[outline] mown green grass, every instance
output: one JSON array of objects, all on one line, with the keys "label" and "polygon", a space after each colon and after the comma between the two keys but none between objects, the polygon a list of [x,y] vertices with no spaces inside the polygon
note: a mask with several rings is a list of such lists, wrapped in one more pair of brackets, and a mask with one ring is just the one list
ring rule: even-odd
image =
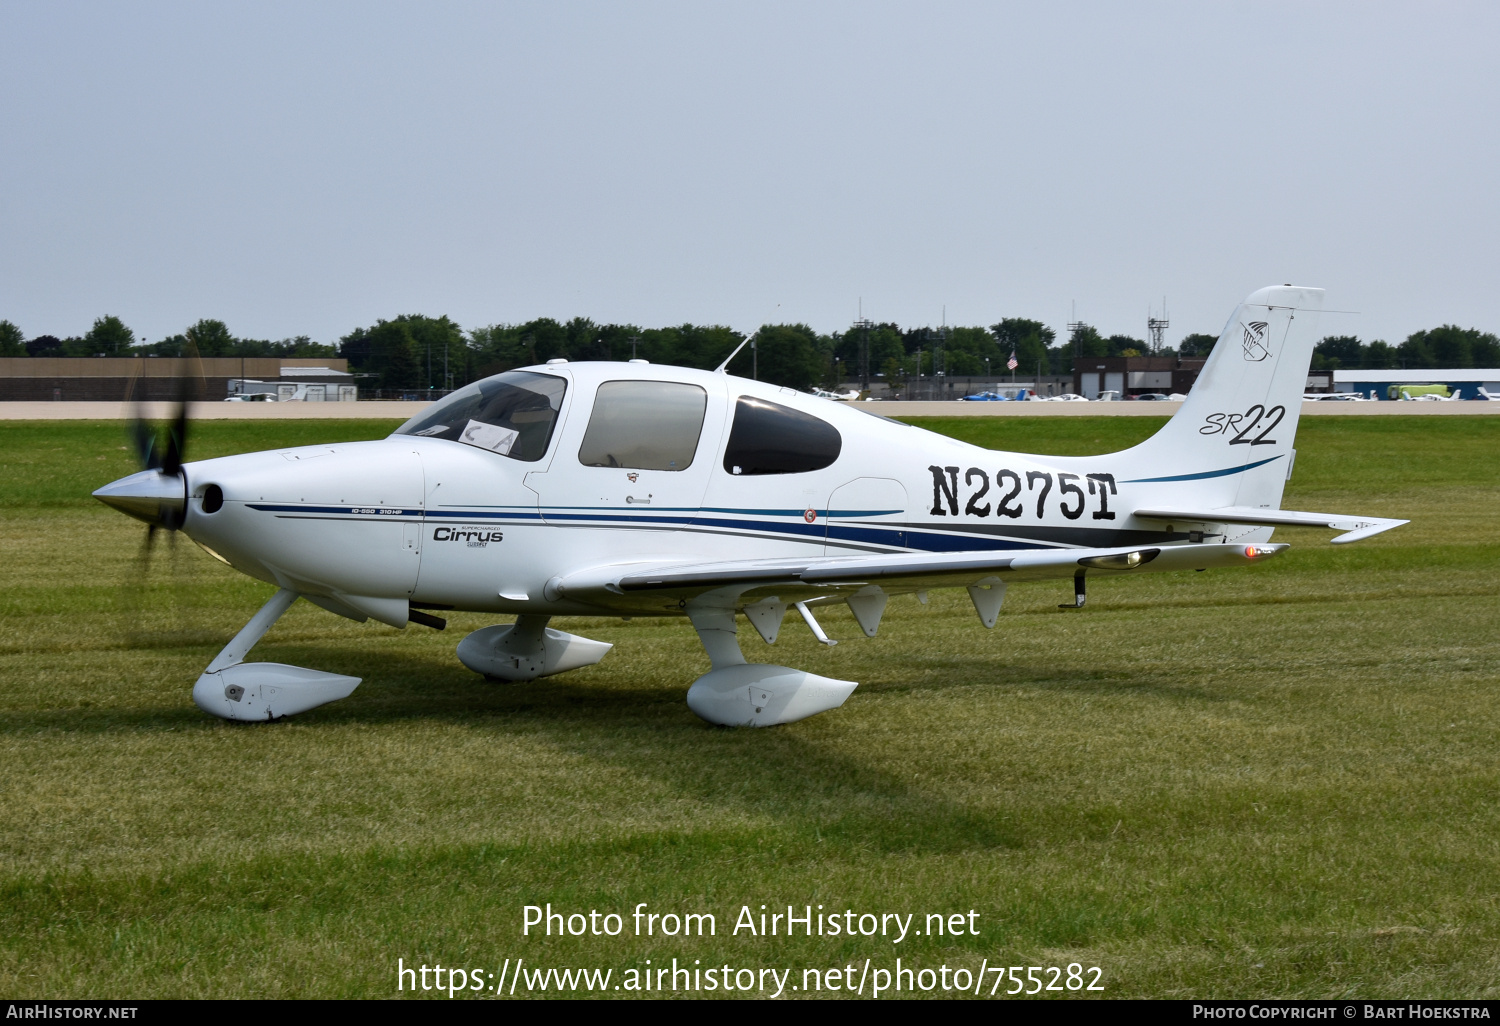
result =
[{"label": "mown green grass", "polygon": [[[489,618],[455,613],[447,633],[353,624],[299,603],[257,649],[257,657],[363,675],[352,698],[276,725],[231,725],[202,716],[188,698],[196,674],[269,593],[185,544],[163,548],[144,582],[136,555],[144,529],[87,498],[88,490],[133,469],[116,425],[0,424],[0,992],[10,996],[382,996],[395,994],[395,961],[498,968],[507,956],[545,965],[627,968],[676,959],[737,967],[877,965],[1100,965],[1109,996],[1497,996],[1500,961],[1498,702],[1500,424],[1489,418],[1307,418],[1285,506],[1413,517],[1413,524],[1351,547],[1327,546],[1328,531],[1278,533],[1295,548],[1260,568],[1097,582],[1085,611],[1058,611],[1062,586],[1013,587],[997,629],[984,632],[963,593],[894,601],[877,639],[863,640],[846,612],[823,618],[842,645],[826,650],[790,620],[774,650],[747,638],[747,654],[863,683],[842,710],[762,732],[708,728],[684,707],[683,690],[708,662],[684,623],[577,619],[564,627],[617,645],[601,665],[523,686],[487,685],[457,664],[451,646]],[[980,937],[887,940],[729,936],[741,904],[887,912],[980,911]],[[642,900],[654,911],[716,912],[714,939],[522,938],[522,904],[626,913]],[[985,444],[1032,452],[1101,452],[1132,444],[1155,427],[1135,418],[1005,419],[926,423]],[[200,424],[192,456],[387,433],[378,421]]]}]

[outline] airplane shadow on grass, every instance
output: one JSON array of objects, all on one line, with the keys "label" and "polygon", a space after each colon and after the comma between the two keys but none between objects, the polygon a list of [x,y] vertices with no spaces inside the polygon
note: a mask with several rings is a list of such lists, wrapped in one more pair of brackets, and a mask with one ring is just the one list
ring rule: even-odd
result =
[{"label": "airplane shadow on grass", "polygon": [[[561,751],[662,782],[669,794],[736,809],[809,837],[877,851],[940,852],[1017,847],[1025,842],[1025,831],[1001,810],[975,810],[892,768],[890,760],[866,759],[820,739],[835,722],[818,717],[812,730],[796,725],[754,730],[717,728],[700,721],[684,704],[686,688],[707,665],[700,652],[669,654],[670,669],[654,680],[648,672],[623,685],[617,672],[590,670],[518,684],[485,681],[446,656],[323,639],[263,645],[255,657],[357,675],[365,681],[350,698],[290,719],[299,725],[390,724],[406,721],[445,722],[500,734],[519,728]],[[958,653],[907,658],[897,671],[879,651],[858,652],[851,661],[827,666],[828,652],[791,650],[780,657],[817,672],[866,680],[857,695],[908,696],[912,704],[958,689],[997,687],[1045,692],[1153,695],[1171,702],[1220,702],[1222,694],[1159,674],[1134,675],[1095,663],[1073,668],[1018,661],[1017,652]],[[77,734],[195,730],[258,731],[277,727],[212,720],[191,705],[192,671],[182,677],[179,700],[163,703],[157,690],[150,701],[0,714],[0,734],[30,733],[39,729]],[[198,667],[210,658],[220,639],[193,637],[134,648],[173,649],[173,641],[185,641],[184,662]],[[749,658],[778,658],[766,651],[749,653]]]},{"label": "airplane shadow on grass", "polygon": [[[334,668],[366,678],[351,698],[289,719],[303,725],[376,724],[437,720],[501,734],[523,726],[528,736],[584,760],[612,764],[635,776],[659,781],[670,795],[734,809],[754,819],[773,822],[796,838],[880,852],[951,852],[1020,847],[1024,833],[1001,812],[971,809],[890,770],[887,763],[852,756],[793,728],[731,729],[707,725],[687,709],[683,699],[690,677],[657,687],[578,683],[555,677],[522,684],[487,682],[459,666],[436,664],[429,657],[324,646],[266,646],[262,659]],[[0,715],[0,734],[33,733],[39,729],[81,734],[191,730],[197,728],[235,732],[278,729],[276,724],[235,723],[209,719],[192,705],[185,680],[180,707],[78,708]]]},{"label": "airplane shadow on grass", "polygon": [[519,724],[550,745],[591,761],[604,761],[664,784],[669,793],[763,817],[805,838],[887,852],[929,852],[1018,847],[1023,842],[1019,829],[991,811],[977,812],[898,776],[879,762],[853,757],[795,729],[732,729],[706,724],[685,707],[684,695],[694,670],[659,686],[591,683],[562,676],[518,684],[485,681],[462,668],[411,658],[398,667],[387,661],[370,667],[373,684],[360,704],[323,707],[329,721],[364,722],[438,718],[501,732]]}]

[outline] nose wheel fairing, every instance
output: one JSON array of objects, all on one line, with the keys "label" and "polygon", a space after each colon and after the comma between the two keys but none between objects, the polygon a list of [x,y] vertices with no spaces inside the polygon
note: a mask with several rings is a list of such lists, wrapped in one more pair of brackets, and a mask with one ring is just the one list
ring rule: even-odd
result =
[{"label": "nose wheel fairing", "polygon": [[256,662],[237,664],[219,671],[202,673],[193,690],[193,702],[205,712],[227,719],[246,721],[273,720],[307,711],[323,704],[348,697],[361,682],[361,678],[319,671],[281,663]]},{"label": "nose wheel fairing", "polygon": [[272,720],[306,711],[329,702],[348,697],[361,682],[361,678],[324,672],[280,663],[245,663],[243,658],[300,596],[294,591],[281,588],[257,613],[208,666],[193,688],[193,700],[201,710],[221,718],[244,721]]}]

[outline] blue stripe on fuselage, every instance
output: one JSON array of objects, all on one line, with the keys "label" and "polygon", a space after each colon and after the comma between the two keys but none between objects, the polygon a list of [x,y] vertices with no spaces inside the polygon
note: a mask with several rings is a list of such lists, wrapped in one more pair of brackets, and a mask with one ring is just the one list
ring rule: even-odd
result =
[{"label": "blue stripe on fuselage", "polygon": [[[549,510],[543,513],[530,509],[493,509],[406,511],[384,515],[391,519],[421,517],[463,520],[546,521],[582,525],[586,523],[624,527],[653,525],[725,529],[796,536],[808,540],[820,539],[882,545],[897,549],[940,552],[1055,547],[1032,540],[1015,540],[974,535],[886,527],[876,524],[826,523],[829,511],[815,511],[825,523],[806,523],[802,511],[704,510],[700,512],[740,512],[773,516],[797,517],[795,521],[761,519],[695,516],[692,509],[665,509],[661,511],[605,512],[603,507],[586,512]],[[323,517],[335,515],[366,520],[371,516],[361,510],[380,507],[321,506],[251,503],[249,508],[273,513]],[[833,511],[834,517],[896,513],[901,511]]]}]

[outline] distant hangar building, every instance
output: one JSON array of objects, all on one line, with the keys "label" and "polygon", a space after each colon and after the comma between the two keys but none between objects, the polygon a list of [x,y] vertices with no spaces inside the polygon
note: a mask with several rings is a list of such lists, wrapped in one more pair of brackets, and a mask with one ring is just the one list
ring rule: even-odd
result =
[{"label": "distant hangar building", "polygon": [[1118,399],[1145,393],[1188,393],[1207,359],[1174,356],[1103,357],[1099,358],[1079,357],[1074,360],[1074,393],[1096,400],[1102,391],[1113,391]]},{"label": "distant hangar building", "polygon": [[181,398],[185,387],[201,389],[197,397],[210,401],[223,399],[242,390],[278,393],[278,397],[308,401],[354,401],[359,395],[345,358],[183,358],[136,356],[79,358],[25,357],[0,358],[0,401],[121,401],[127,398],[142,401],[163,401]]}]

